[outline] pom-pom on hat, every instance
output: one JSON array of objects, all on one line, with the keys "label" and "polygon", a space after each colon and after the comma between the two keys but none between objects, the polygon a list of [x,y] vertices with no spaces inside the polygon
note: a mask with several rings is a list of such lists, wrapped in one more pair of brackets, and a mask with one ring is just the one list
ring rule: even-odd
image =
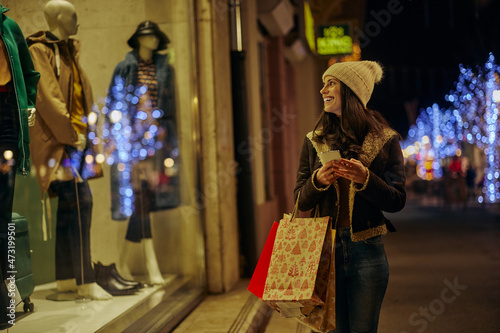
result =
[{"label": "pom-pom on hat", "polygon": [[383,76],[383,69],[377,62],[371,61],[355,61],[351,62],[346,62],[336,63],[329,67],[324,73],[322,78],[324,82],[326,76],[330,75],[338,79],[346,85],[355,93],[362,103],[365,108],[370,98],[374,88],[374,84],[379,82]]}]

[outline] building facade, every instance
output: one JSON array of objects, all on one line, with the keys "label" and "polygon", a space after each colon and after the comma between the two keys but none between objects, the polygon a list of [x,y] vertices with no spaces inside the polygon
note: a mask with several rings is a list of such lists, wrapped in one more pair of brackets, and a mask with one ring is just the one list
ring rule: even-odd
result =
[{"label": "building facade", "polygon": [[[136,325],[153,325],[164,330],[171,329],[208,294],[228,292],[240,278],[251,275],[272,223],[293,208],[293,190],[303,138],[313,127],[321,111],[321,75],[328,64],[328,57],[316,57],[309,51],[301,23],[304,9],[304,1],[263,1],[251,0],[231,1],[189,0],[104,1],[70,0],[76,9],[79,29],[75,38],[81,41],[80,66],[87,73],[94,95],[94,109],[97,115],[95,140],[105,158],[101,161],[104,177],[89,180],[93,199],[91,235],[91,254],[93,262],[123,267],[126,261],[132,277],[148,285],[132,302],[121,309],[116,295],[104,308],[96,310],[91,316],[99,317],[103,312],[112,313],[111,317],[94,321],[90,330],[113,331],[131,329]],[[114,165],[109,159],[108,142],[103,138],[108,109],[110,86],[116,66],[133,50],[127,42],[140,23],[154,21],[170,40],[167,49],[158,52],[167,55],[169,64],[174,69],[176,153],[175,163],[164,161],[167,178],[175,174],[178,180],[178,204],[150,212],[152,236],[158,266],[165,281],[163,285],[148,284],[147,256],[141,243],[135,243],[125,258],[122,254],[126,245],[127,219],[117,220],[112,214],[111,199],[117,190],[111,184]],[[36,294],[55,290],[55,248],[57,198],[41,198],[34,170],[30,176],[17,178],[14,210],[28,219]],[[7,14],[18,23],[26,36],[48,28],[44,14],[45,0],[5,1],[1,3],[10,10]],[[50,298],[37,306],[38,311],[19,320],[14,328],[20,332],[43,323],[42,317],[58,311],[61,303]],[[50,324],[60,327],[71,325],[75,319],[70,316],[61,316],[60,322]],[[43,215],[48,220],[49,238],[43,240]],[[329,16],[338,12],[338,7],[330,5]],[[310,6],[315,11],[323,5],[318,1]]]}]

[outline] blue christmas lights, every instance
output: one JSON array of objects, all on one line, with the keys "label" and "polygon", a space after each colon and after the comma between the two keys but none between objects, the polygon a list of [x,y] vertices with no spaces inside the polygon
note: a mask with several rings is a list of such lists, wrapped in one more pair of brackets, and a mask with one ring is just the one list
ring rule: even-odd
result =
[{"label": "blue christmas lights", "polygon": [[460,152],[461,142],[467,142],[473,144],[485,152],[486,166],[484,170],[484,184],[482,194],[478,198],[478,202],[495,202],[500,200],[500,157],[499,153],[500,139],[498,120],[499,111],[497,106],[500,102],[500,66],[496,65],[494,55],[490,54],[484,68],[478,67],[475,71],[462,65],[459,66],[460,74],[454,90],[445,96],[445,100],[452,104],[448,109],[441,109],[435,104],[430,108],[421,111],[416,122],[409,130],[407,139],[403,144],[405,158],[416,158],[418,175],[424,179],[440,178],[442,171],[435,169],[446,157],[455,155]]},{"label": "blue christmas lights", "polygon": [[[147,92],[147,87],[143,86],[137,88],[132,85],[125,86],[125,80],[118,75],[114,80],[114,85],[111,89],[110,94],[106,99],[106,106],[102,108],[101,113],[107,117],[100,134],[106,145],[107,156],[101,158],[102,162],[116,166],[118,174],[118,193],[120,204],[120,213],[126,216],[131,216],[134,210],[134,192],[131,178],[133,166],[140,161],[155,155],[156,150],[161,149],[163,144],[157,137],[159,130],[157,120],[164,115],[162,110],[154,110],[150,113],[137,109],[142,96]],[[95,132],[89,134],[89,139],[94,140],[99,139]]]}]

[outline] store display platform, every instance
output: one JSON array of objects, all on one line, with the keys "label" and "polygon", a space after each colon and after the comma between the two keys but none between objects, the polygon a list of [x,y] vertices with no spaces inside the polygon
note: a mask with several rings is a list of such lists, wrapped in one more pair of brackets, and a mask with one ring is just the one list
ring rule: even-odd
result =
[{"label": "store display platform", "polygon": [[23,303],[17,306],[16,313],[15,325],[9,329],[9,333],[24,332],[73,332],[77,333],[105,331],[107,326],[114,325],[118,320],[122,325],[131,325],[134,321],[138,320],[146,313],[160,304],[165,297],[181,287],[183,281],[175,276],[164,276],[166,282],[164,286],[147,286],[139,291],[134,295],[122,296],[116,296],[106,301],[96,301],[92,300],[86,301],[77,300],[61,301],[53,301],[45,298],[57,292],[55,282],[37,286],[31,297],[31,301],[34,305],[34,312],[23,313]]}]

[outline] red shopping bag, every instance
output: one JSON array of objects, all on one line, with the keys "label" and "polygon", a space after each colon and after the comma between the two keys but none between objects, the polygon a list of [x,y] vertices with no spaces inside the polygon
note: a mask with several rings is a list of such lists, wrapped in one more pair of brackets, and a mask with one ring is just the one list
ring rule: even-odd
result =
[{"label": "red shopping bag", "polygon": [[247,289],[255,295],[261,299],[262,298],[267,277],[274,244],[279,224],[278,222],[274,222],[265,244],[262,251],[255,269]]}]

